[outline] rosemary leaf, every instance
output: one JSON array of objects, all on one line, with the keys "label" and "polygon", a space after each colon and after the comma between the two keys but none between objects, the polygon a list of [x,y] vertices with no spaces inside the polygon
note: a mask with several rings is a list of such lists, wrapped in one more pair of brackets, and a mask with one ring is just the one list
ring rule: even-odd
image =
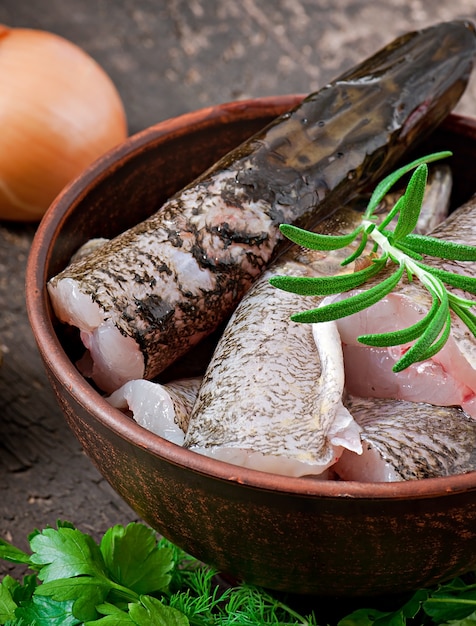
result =
[{"label": "rosemary leaf", "polygon": [[415,234],[408,234],[402,242],[409,248],[421,254],[425,254],[443,259],[463,261],[476,261],[476,247],[439,239],[434,237]]},{"label": "rosemary leaf", "polygon": [[406,246],[406,239],[402,241],[393,242],[389,236],[389,241],[398,249],[405,253],[408,256],[416,260],[421,261],[423,260],[423,256],[419,253]]},{"label": "rosemary leaf", "polygon": [[379,226],[379,230],[384,230],[387,226],[394,218],[399,212],[402,206],[405,202],[405,197],[403,194],[396,202],[394,206],[390,211],[385,219],[381,222]]},{"label": "rosemary leaf", "polygon": [[379,272],[386,264],[386,257],[373,260],[371,265],[357,272],[325,277],[300,277],[284,275],[275,276],[269,279],[270,284],[283,290],[301,295],[307,295],[311,296],[335,294],[350,290],[357,287]]},{"label": "rosemary leaf", "polygon": [[314,250],[334,250],[343,248],[349,245],[358,235],[361,230],[361,227],[346,235],[328,235],[307,231],[291,224],[280,224],[280,232],[285,235],[289,240],[303,247]]},{"label": "rosemary leaf", "polygon": [[[438,308],[436,313],[426,328],[417,341],[407,350],[403,356],[392,368],[395,373],[407,368],[411,364],[427,359],[427,353],[431,352],[431,347],[440,335],[448,322],[451,323],[448,300],[445,289],[443,291],[443,297]],[[449,329],[445,340],[435,353],[445,344],[449,334]],[[442,336],[445,337],[445,332]]]},{"label": "rosemary leaf", "polygon": [[397,181],[420,164],[427,163],[452,156],[451,151],[442,151],[423,157],[418,158],[410,163],[401,167],[383,179],[376,187],[372,195],[365,213],[365,218],[369,219],[372,215],[379,204]]},{"label": "rosemary leaf", "polygon": [[[476,246],[462,244],[413,233],[421,211],[428,171],[427,163],[449,156],[450,152],[444,151],[420,158],[400,168],[381,181],[374,190],[360,225],[351,234],[340,236],[314,234],[288,225],[281,226],[282,232],[296,243],[308,248],[326,250],[337,249],[350,244],[360,235],[360,245],[340,264],[344,266],[359,258],[366,251],[369,238],[373,240],[372,251],[378,260],[373,265],[354,273],[329,277],[276,277],[270,282],[277,287],[301,295],[327,295],[346,292],[362,285],[390,260],[398,266],[398,270],[386,279],[364,291],[319,307],[292,315],[291,319],[296,322],[315,323],[336,320],[361,311],[373,305],[394,289],[405,272],[410,282],[417,278],[422,288],[430,292],[432,299],[431,308],[421,320],[406,328],[391,332],[360,335],[358,341],[369,346],[384,347],[413,343],[393,368],[396,373],[417,362],[431,358],[445,345],[451,330],[451,311],[461,319],[471,333],[476,336],[476,315],[470,310],[476,303],[448,290],[445,284],[476,295],[476,278],[430,266],[423,262],[423,254],[459,262],[476,262]],[[405,191],[388,215],[378,224],[374,211],[395,182],[413,169],[413,173]],[[394,230],[386,229],[398,214],[398,218]]]},{"label": "rosemary leaf", "polygon": [[476,315],[475,315],[465,307],[458,305],[450,305],[451,308],[455,313],[465,324],[468,328],[472,334],[476,336]]},{"label": "rosemary leaf", "polygon": [[395,227],[393,237],[395,241],[399,240],[403,238],[414,230],[417,224],[420,213],[424,195],[428,172],[428,168],[426,163],[418,166],[412,175],[405,192],[399,213],[399,217]]},{"label": "rosemary leaf", "polygon": [[294,314],[291,317],[291,321],[312,323],[336,320],[351,315],[367,308],[383,298],[394,289],[402,277],[405,270],[405,266],[401,265],[396,272],[383,281],[367,290],[343,300],[330,303],[314,309]]},{"label": "rosemary leaf", "polygon": [[449,310],[447,313],[446,324],[438,340],[433,343],[427,350],[424,354],[420,356],[420,361],[427,360],[431,358],[441,350],[444,346],[449,337],[451,329],[451,316]]},{"label": "rosemary leaf", "polygon": [[358,258],[363,252],[367,244],[368,238],[367,232],[363,231],[360,244],[359,244],[358,248],[341,263],[342,266],[346,266]]},{"label": "rosemary leaf", "polygon": [[476,295],[476,277],[470,277],[465,275],[453,273],[418,262],[415,263],[425,271],[439,278],[442,282]]},{"label": "rosemary leaf", "polygon": [[357,337],[358,341],[366,345],[377,347],[388,347],[408,343],[415,340],[420,336],[436,314],[440,304],[439,300],[434,296],[432,306],[427,314],[420,320],[411,326],[395,331],[390,331],[386,333],[362,335]]}]

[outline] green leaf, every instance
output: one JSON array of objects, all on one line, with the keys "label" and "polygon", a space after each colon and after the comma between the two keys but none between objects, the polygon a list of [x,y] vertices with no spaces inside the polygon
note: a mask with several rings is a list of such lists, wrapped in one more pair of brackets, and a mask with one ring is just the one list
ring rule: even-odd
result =
[{"label": "green leaf", "polygon": [[[400,210],[405,203],[406,199],[404,193],[397,201],[394,206],[389,212],[385,219],[379,224],[378,229],[382,232],[384,232],[386,227],[395,217],[400,211]],[[393,232],[394,231],[388,231]]]},{"label": "green leaf", "polygon": [[102,615],[99,619],[85,622],[85,626],[135,626],[134,622],[130,616],[129,613],[110,603],[107,602],[97,606],[97,611]]},{"label": "green leaf", "polygon": [[108,615],[97,620],[85,622],[83,626],[136,626],[136,623],[132,619],[129,614],[130,613],[121,612],[121,614]]},{"label": "green leaf", "polygon": [[189,626],[189,621],[185,615],[173,608],[165,605],[159,600],[149,596],[145,595],[141,597],[139,602],[129,603],[128,608],[128,612],[123,611],[109,604],[97,607],[103,616],[97,620],[86,622],[84,626]]},{"label": "green leaf", "polygon": [[325,277],[300,277],[284,275],[271,277],[269,281],[271,285],[288,292],[292,292],[301,295],[325,295],[341,293],[358,287],[380,271],[386,265],[386,258],[381,258],[373,261],[371,265],[359,271],[351,273]]},{"label": "green leaf", "polygon": [[385,177],[375,188],[368,205],[365,215],[367,219],[371,216],[382,200],[398,180],[415,168],[422,164],[431,162],[452,156],[451,151],[442,151],[418,158],[408,164],[401,167],[394,172]]},{"label": "green leaf", "polygon": [[422,603],[428,596],[428,592],[424,590],[418,590],[413,595],[402,607],[394,611],[386,612],[373,609],[359,609],[339,621],[337,626],[405,626],[407,619],[413,619],[417,616],[421,609]]},{"label": "green leaf", "polygon": [[399,216],[394,232],[394,239],[398,240],[403,238],[414,230],[417,224],[420,213],[427,179],[428,169],[427,164],[420,164],[414,172],[409,182],[404,195],[404,200],[401,204]]},{"label": "green leaf", "polygon": [[[394,372],[399,372],[417,362],[428,359],[441,349],[448,339],[451,322],[447,296],[441,303],[431,321],[418,340],[410,347],[399,361],[392,368]],[[442,332],[442,337],[437,350],[434,349],[433,344],[441,334]]]},{"label": "green leaf", "polygon": [[189,620],[181,613],[175,609],[165,605],[157,599],[149,596],[141,596],[141,602],[129,605],[129,613],[134,623],[138,626],[189,626]]},{"label": "green leaf", "polygon": [[30,560],[30,555],[12,545],[6,541],[0,538],[0,559],[2,559],[13,563],[24,564],[29,564]]},{"label": "green leaf", "polygon": [[432,306],[426,316],[411,326],[395,331],[391,331],[386,333],[362,335],[357,337],[358,341],[366,345],[377,347],[387,347],[399,345],[413,341],[420,336],[436,314],[440,304],[439,298],[433,297],[433,301]]},{"label": "green leaf", "polygon": [[446,324],[438,339],[431,344],[427,349],[420,357],[420,361],[429,360],[442,349],[446,343],[450,335],[451,329],[451,318],[449,310],[447,313]]},{"label": "green leaf", "polygon": [[31,538],[30,543],[33,553],[30,560],[33,564],[41,566],[38,577],[45,582],[82,575],[87,575],[99,577],[104,577],[104,563],[99,548],[92,538],[76,529],[61,526],[58,530],[47,528]]},{"label": "green leaf", "polygon": [[476,590],[474,585],[467,585],[460,579],[456,579],[450,583],[442,586],[433,592],[429,598],[423,604],[423,608],[426,614],[432,617],[435,623],[440,623],[452,620],[459,620],[464,618],[476,611]]},{"label": "green leaf", "polygon": [[476,277],[472,277],[460,274],[453,273],[421,263],[417,262],[417,265],[434,276],[438,277],[441,281],[454,287],[459,288],[472,294],[476,294]]},{"label": "green leaf", "polygon": [[73,615],[82,621],[87,621],[97,618],[97,613],[96,606],[102,604],[106,598],[111,587],[109,581],[88,576],[75,577],[75,578],[58,579],[42,584],[36,591],[36,596],[47,596],[58,602],[66,601],[70,600],[73,601],[72,610]]},{"label": "green leaf", "polygon": [[14,589],[20,584],[7,574],[3,579],[0,588],[0,622],[2,625],[6,621],[14,618],[17,605],[13,598]]},{"label": "green leaf", "polygon": [[294,314],[290,317],[292,321],[307,323],[314,323],[334,320],[351,315],[367,308],[379,301],[394,289],[402,277],[405,270],[405,266],[401,265],[396,272],[380,283],[369,289],[348,298],[306,311]]},{"label": "green leaf", "polygon": [[373,626],[380,619],[391,614],[389,612],[385,612],[375,609],[370,609],[362,608],[354,611],[340,620],[339,621],[337,626]]},{"label": "green leaf", "polygon": [[305,230],[291,224],[281,224],[280,229],[281,233],[294,243],[303,247],[314,250],[334,250],[343,248],[350,244],[358,235],[361,230],[361,226],[348,235],[325,235]]},{"label": "green leaf", "polygon": [[31,601],[20,607],[16,611],[16,617],[25,621],[27,624],[37,626],[75,626],[82,623],[72,615],[72,602],[57,602],[47,597],[38,597],[34,596]]},{"label": "green leaf", "polygon": [[443,259],[463,261],[476,261],[476,246],[472,246],[451,241],[444,240],[434,237],[416,234],[408,234],[403,241],[406,245],[416,252]]},{"label": "green leaf", "polygon": [[13,600],[18,607],[31,599],[38,585],[38,578],[34,575],[26,575],[23,580],[23,585],[16,581],[14,581],[8,586],[9,575],[5,577],[3,582],[7,584]]},{"label": "green leaf", "polygon": [[363,231],[360,244],[352,254],[342,261],[341,266],[345,266],[351,263],[357,259],[364,251],[367,244],[368,239],[368,235],[366,231]]},{"label": "green leaf", "polygon": [[460,305],[451,303],[450,306],[451,308],[465,324],[473,335],[476,337],[476,316],[470,311],[467,308]]},{"label": "green leaf", "polygon": [[423,256],[417,252],[409,248],[405,244],[406,240],[393,242],[390,236],[389,240],[395,248],[403,252],[409,257],[416,260],[421,261],[423,260]]},{"label": "green leaf", "polygon": [[125,527],[117,525],[107,531],[103,537],[100,546],[106,567],[115,581],[139,594],[148,594],[164,590],[168,587],[171,578],[170,573],[173,566],[173,555],[171,550],[165,547],[158,547],[156,533],[150,528],[140,523],[132,523]]}]

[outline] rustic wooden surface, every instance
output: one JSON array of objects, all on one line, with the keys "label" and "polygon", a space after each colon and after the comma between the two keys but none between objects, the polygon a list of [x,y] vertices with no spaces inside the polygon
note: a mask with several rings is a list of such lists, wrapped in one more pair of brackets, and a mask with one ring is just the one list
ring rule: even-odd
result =
[{"label": "rustic wooden surface", "polygon": [[[45,29],[65,36],[87,50],[109,73],[124,99],[131,134],[165,118],[208,105],[240,98],[315,90],[398,35],[440,21],[463,17],[476,18],[475,0],[382,0],[375,2],[361,0],[135,0],[1,0],[0,5],[0,24]],[[95,470],[66,426],[47,381],[29,327],[24,304],[24,270],[35,226],[0,223],[0,345],[4,354],[0,377],[0,536],[26,548],[27,533],[64,518],[97,537],[114,523],[129,523],[137,517]],[[476,83],[473,79],[457,110],[468,115],[476,115]],[[0,575],[11,568],[0,562]]]}]

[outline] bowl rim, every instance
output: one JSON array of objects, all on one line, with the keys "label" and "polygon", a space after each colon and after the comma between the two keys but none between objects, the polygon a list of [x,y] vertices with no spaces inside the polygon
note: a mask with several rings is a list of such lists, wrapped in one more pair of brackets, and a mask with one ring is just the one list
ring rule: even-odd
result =
[{"label": "bowl rim", "polygon": [[[140,149],[170,133],[184,135],[191,124],[196,128],[212,123],[219,117],[234,117],[260,111],[293,107],[305,96],[298,94],[235,101],[201,109],[162,121],[131,136],[99,158],[63,189],[47,210],[36,231],[30,250],[26,271],[26,302],[28,316],[40,354],[59,382],[84,409],[105,427],[131,444],[147,450],[152,455],[177,466],[214,479],[240,484],[252,488],[271,491],[301,497],[372,499],[377,500],[421,499],[476,490],[476,471],[451,476],[389,483],[323,480],[278,475],[235,465],[199,454],[170,442],[147,430],[109,404],[87,381],[78,371],[65,352],[56,334],[50,317],[46,281],[46,266],[51,254],[51,236],[62,226],[71,205],[86,195],[90,187],[108,177],[117,166],[118,159],[130,158]],[[449,126],[460,125],[474,127],[475,120],[466,116],[450,114]]]}]

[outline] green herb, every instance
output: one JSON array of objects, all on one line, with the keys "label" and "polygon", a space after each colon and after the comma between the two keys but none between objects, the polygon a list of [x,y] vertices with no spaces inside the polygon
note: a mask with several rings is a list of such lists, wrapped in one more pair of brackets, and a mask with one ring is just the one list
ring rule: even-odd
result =
[{"label": "green herb", "polygon": [[[323,304],[319,307],[292,315],[291,319],[298,322],[315,323],[336,320],[359,312],[375,304],[395,289],[405,275],[409,280],[418,279],[422,287],[430,293],[433,302],[426,316],[414,325],[397,331],[359,336],[358,341],[369,346],[384,347],[413,343],[392,369],[397,373],[413,364],[430,358],[444,346],[450,334],[452,312],[462,320],[472,334],[476,336],[476,316],[470,309],[476,305],[475,301],[457,295],[447,289],[447,285],[476,295],[476,278],[444,271],[423,262],[423,255],[465,262],[476,262],[476,247],[443,240],[429,236],[413,234],[421,211],[428,171],[427,163],[451,155],[451,152],[439,152],[416,160],[396,171],[381,181],[374,191],[359,226],[352,233],[342,236],[326,235],[310,232],[288,224],[281,225],[280,230],[290,240],[303,247],[316,250],[337,250],[358,242],[357,249],[342,262],[345,267],[366,252],[370,240],[373,244],[367,267],[353,273],[327,277],[309,277],[275,276],[270,279],[271,284],[281,289],[301,295],[324,296],[343,293],[358,288],[393,263],[396,267],[395,271],[369,288],[346,298]],[[380,202],[397,181],[412,170],[414,171],[403,194],[386,217],[378,224],[375,212]],[[393,231],[388,228],[393,219],[397,220]]]},{"label": "green herb", "polygon": [[[274,594],[255,586],[244,584],[224,589],[217,583],[216,571],[191,557],[143,524],[134,523],[109,529],[98,544],[87,534],[81,532],[66,522],[58,522],[57,527],[34,532],[29,538],[32,552],[28,554],[0,539],[0,558],[27,566],[35,574],[28,575],[20,582],[7,575],[0,584],[0,624],[8,626],[254,626],[326,626],[328,621],[318,615],[328,611],[328,607],[316,606],[314,611],[306,616],[290,604],[282,594]],[[361,608],[340,619],[334,619],[338,626],[435,626],[449,623],[453,626],[476,626],[476,584],[457,578],[449,583],[411,594],[398,609],[389,611]],[[341,611],[337,603],[335,613]]]}]

